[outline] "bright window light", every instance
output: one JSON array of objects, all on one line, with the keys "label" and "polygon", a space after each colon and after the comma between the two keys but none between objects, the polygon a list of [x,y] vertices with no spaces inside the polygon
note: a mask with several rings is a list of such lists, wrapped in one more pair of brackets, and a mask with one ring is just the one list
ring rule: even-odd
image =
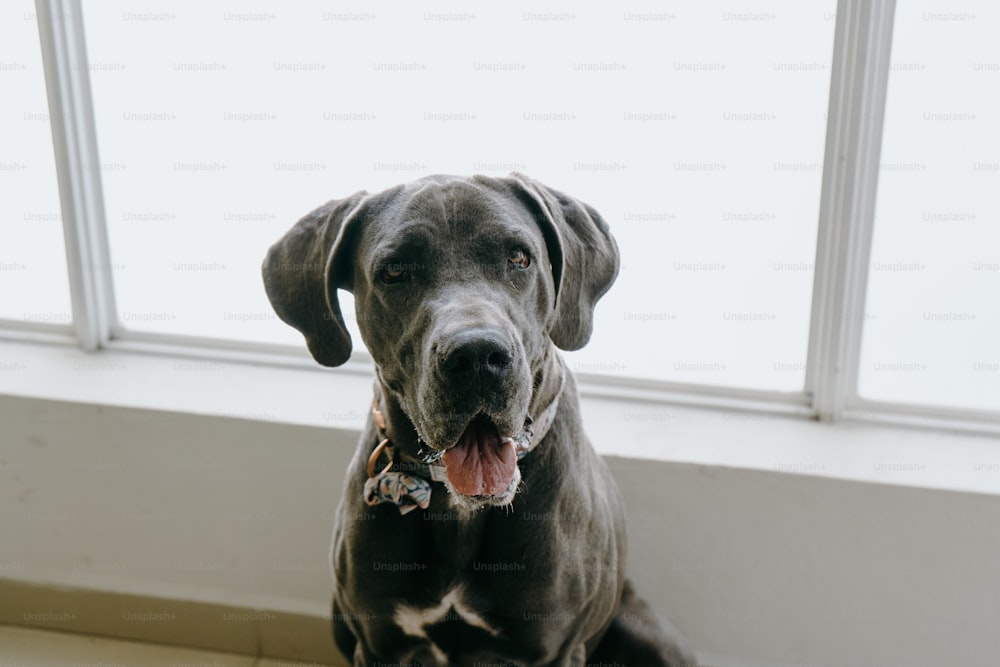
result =
[{"label": "bright window light", "polygon": [[594,338],[586,349],[569,357],[576,371],[796,392],[803,387],[836,2],[816,2],[686,2],[635,7],[605,3],[468,5],[300,2],[281,5],[226,2],[84,2],[84,9],[120,320],[127,329],[301,344],[298,334],[275,319],[261,287],[259,265],[265,251],[298,217],[323,202],[362,189],[373,191],[431,173],[504,175],[515,169],[593,204],[610,222],[622,250],[622,276],[600,306]]},{"label": "bright window light", "polygon": [[1000,409],[1000,198],[1000,44],[996,39],[1000,7],[985,0],[947,4],[901,0],[897,4],[862,351],[859,373],[859,393],[865,398],[897,402],[991,409]]},{"label": "bright window light", "polygon": [[52,139],[34,3],[27,0],[13,0],[0,4],[0,97],[4,100],[0,107],[0,293],[0,318],[47,324],[66,324],[72,320],[68,279]]}]

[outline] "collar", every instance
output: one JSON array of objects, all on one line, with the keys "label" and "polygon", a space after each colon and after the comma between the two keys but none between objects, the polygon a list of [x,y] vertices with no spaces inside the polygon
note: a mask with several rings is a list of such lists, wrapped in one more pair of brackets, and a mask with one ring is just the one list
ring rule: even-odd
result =
[{"label": "collar", "polygon": [[[364,499],[369,506],[389,502],[398,506],[401,514],[405,514],[418,507],[425,510],[430,505],[431,481],[443,483],[446,479],[445,466],[435,461],[440,455],[423,460],[402,452],[397,462],[395,447],[388,437],[386,431],[386,421],[380,405],[380,400],[377,396],[373,401],[372,408],[373,419],[378,433],[379,442],[369,457],[367,465],[367,479],[364,486]],[[565,374],[563,374],[558,391],[549,405],[534,419],[529,418],[527,427],[528,437],[516,443],[517,460],[524,458],[544,439],[553,424],[565,383]],[[379,473],[375,471],[383,454],[389,461]]]}]

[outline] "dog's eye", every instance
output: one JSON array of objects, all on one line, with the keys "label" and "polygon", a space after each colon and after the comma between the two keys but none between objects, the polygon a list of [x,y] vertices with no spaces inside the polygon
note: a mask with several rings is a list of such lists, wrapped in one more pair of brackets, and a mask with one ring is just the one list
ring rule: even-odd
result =
[{"label": "dog's eye", "polygon": [[524,269],[530,266],[531,261],[529,256],[525,251],[520,248],[512,248],[508,255],[508,263],[511,268],[520,269]]},{"label": "dog's eye", "polygon": [[382,267],[380,271],[380,278],[384,284],[391,284],[401,282],[409,277],[409,271],[401,264],[395,263],[393,264],[387,264]]}]

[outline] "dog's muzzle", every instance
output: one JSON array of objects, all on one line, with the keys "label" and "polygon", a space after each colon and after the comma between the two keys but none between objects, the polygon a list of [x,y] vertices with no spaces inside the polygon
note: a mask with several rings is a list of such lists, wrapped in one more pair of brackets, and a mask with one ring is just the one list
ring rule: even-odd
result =
[{"label": "dog's muzzle", "polygon": [[[535,421],[528,417],[521,432],[513,437],[502,437],[488,416],[480,414],[471,421],[456,444],[444,451],[422,452],[420,459],[403,454],[396,460],[394,447],[385,433],[386,425],[378,397],[373,402],[373,417],[378,430],[379,442],[369,458],[364,493],[365,502],[370,506],[386,502],[397,505],[401,513],[405,514],[417,508],[425,509],[429,507],[432,486],[430,482],[442,482],[461,500],[460,504],[472,506],[509,504],[520,482],[518,461],[531,452],[546,435],[554,421],[562,391],[564,377],[556,396]],[[389,462],[378,472],[379,461],[384,455]]]}]

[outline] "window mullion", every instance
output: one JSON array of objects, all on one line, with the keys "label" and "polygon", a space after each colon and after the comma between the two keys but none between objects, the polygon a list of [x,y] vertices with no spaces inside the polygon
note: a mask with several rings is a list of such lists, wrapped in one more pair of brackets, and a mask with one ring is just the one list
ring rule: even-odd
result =
[{"label": "window mullion", "polygon": [[36,6],[57,170],[69,276],[74,328],[82,348],[90,352],[106,344],[116,320],[116,314],[98,154],[80,0],[36,0]]},{"label": "window mullion", "polygon": [[836,420],[856,395],[859,358],[876,195],[895,0],[840,0],[837,17],[818,237],[806,381],[806,391],[812,394],[815,412],[822,420]]}]

